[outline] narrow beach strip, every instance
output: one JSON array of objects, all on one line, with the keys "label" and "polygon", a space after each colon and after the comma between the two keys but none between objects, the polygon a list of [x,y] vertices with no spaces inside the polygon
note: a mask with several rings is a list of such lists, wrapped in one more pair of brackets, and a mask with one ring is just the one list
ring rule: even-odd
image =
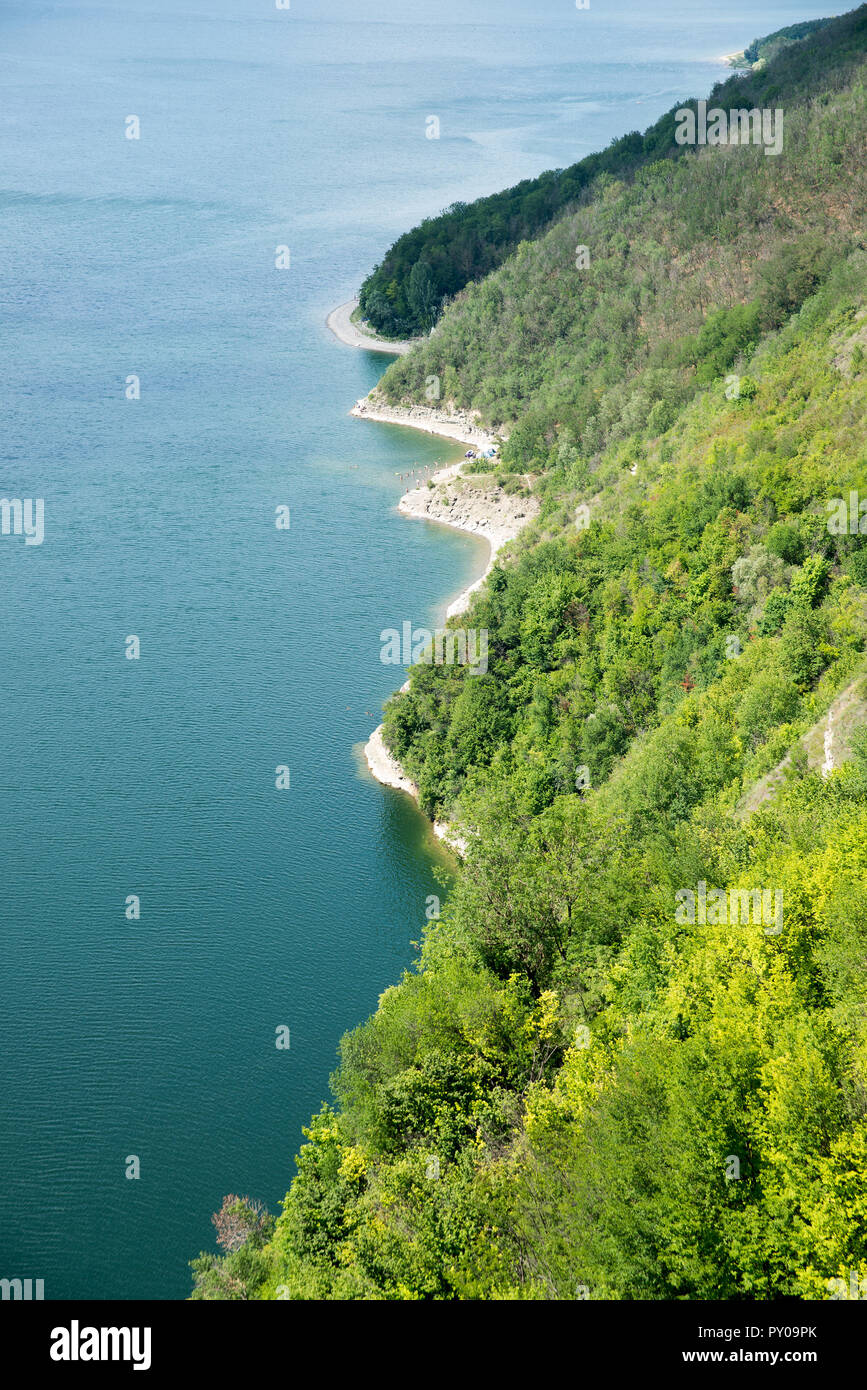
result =
[{"label": "narrow beach strip", "polygon": [[350,413],[360,418],[409,427],[468,444],[478,450],[495,447],[496,437],[481,426],[471,412],[463,411],[448,412],[432,407],[417,405],[409,407],[389,405],[375,389],[370,395],[358,400]]},{"label": "narrow beach strip", "polygon": [[[469,606],[471,595],[483,585],[501,549],[518,535],[539,512],[538,499],[505,494],[490,474],[463,475],[464,460],[435,471],[430,480],[408,489],[397,505],[400,513],[411,518],[432,521],[475,534],[489,542],[489,557],[483,573],[448,606],[446,619],[459,615]],[[427,407],[392,407],[378,403],[367,397],[357,402],[351,413],[360,418],[407,426],[484,449],[494,446],[494,437],[465,412],[445,412]],[[363,750],[369,771],[382,785],[403,791],[419,800],[418,788],[384,744],[382,724],[377,726]],[[463,858],[468,844],[446,822],[436,821],[433,829],[439,839]],[[409,688],[407,680],[400,693]]]},{"label": "narrow beach strip", "polygon": [[326,327],[345,345],[380,353],[386,353],[398,356],[407,354],[414,345],[412,341],[394,342],[376,336],[363,330],[358,324],[352,321],[352,315],[359,306],[359,302],[357,298],[335,308],[326,318]]}]

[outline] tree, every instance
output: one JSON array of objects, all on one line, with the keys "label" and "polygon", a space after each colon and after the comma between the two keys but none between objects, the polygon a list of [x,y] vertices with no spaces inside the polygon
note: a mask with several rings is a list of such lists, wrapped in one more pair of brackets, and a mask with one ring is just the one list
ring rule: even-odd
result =
[{"label": "tree", "polygon": [[242,1198],[236,1195],[228,1195],[224,1199],[220,1210],[211,1217],[217,1232],[217,1241],[228,1254],[237,1250],[249,1240],[259,1240],[267,1230],[272,1219],[262,1203],[246,1197]]}]

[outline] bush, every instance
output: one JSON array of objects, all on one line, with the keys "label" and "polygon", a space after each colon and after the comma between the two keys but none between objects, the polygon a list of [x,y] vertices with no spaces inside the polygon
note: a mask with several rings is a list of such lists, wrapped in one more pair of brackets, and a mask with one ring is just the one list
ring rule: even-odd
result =
[{"label": "bush", "polygon": [[793,565],[800,563],[803,558],[804,546],[800,532],[796,524],[786,521],[779,521],[769,530],[765,543],[768,550],[782,559],[785,563]]}]

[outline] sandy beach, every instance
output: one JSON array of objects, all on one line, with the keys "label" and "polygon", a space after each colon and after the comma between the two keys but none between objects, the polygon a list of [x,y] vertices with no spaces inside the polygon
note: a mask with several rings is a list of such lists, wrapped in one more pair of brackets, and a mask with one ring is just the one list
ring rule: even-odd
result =
[{"label": "sandy beach", "polygon": [[[489,553],[484,572],[448,606],[447,619],[462,613],[469,605],[471,595],[483,585],[501,549],[518,535],[539,512],[539,502],[533,497],[523,498],[504,493],[490,473],[463,475],[463,460],[438,470],[432,476],[433,487],[423,484],[409,489],[398,502],[399,513],[411,518],[432,521],[476,534],[488,542]],[[352,413],[371,419],[384,419],[390,423],[409,424],[446,437],[479,444],[478,435],[491,439],[467,417],[460,419],[420,407],[414,408],[415,420],[408,419],[411,412],[397,409],[360,410],[365,403],[360,401]],[[382,784],[405,792],[419,800],[418,788],[383,743],[383,726],[379,724],[363,749],[369,771]],[[438,821],[433,824],[436,836],[462,858],[467,853],[467,843],[448,823]],[[409,686],[408,680],[401,689],[402,694]]]},{"label": "sandy beach", "polygon": [[[446,619],[459,615],[469,606],[471,595],[483,585],[502,547],[515,538],[540,509],[535,497],[520,498],[502,491],[492,474],[463,474],[464,459],[436,471],[430,479],[410,488],[400,499],[397,510],[407,517],[431,521],[472,533],[487,541],[490,550],[483,573],[447,607]],[[375,388],[368,396],[358,400],[350,413],[355,417],[412,428],[471,446],[480,451],[493,447],[499,441],[471,412],[430,406],[391,406]],[[419,799],[418,789],[383,742],[383,724],[378,725],[363,749],[368,769],[380,783]],[[359,346],[369,346],[348,319],[354,306],[352,302],[331,314],[328,325],[341,339]],[[436,821],[433,829],[438,838],[458,855],[465,856],[468,844],[448,823]],[[393,344],[379,350],[396,351]],[[405,693],[410,683],[406,682],[399,693]],[[402,350],[407,351],[412,344],[404,344]]]},{"label": "sandy beach", "polygon": [[484,450],[495,445],[495,436],[478,423],[474,416],[468,412],[456,411],[448,412],[437,408],[417,405],[412,407],[392,406],[388,404],[373,391],[369,396],[358,400],[350,413],[359,418],[374,420],[381,423],[397,424],[435,434]]},{"label": "sandy beach", "polygon": [[358,307],[360,301],[356,298],[334,309],[328,316],[326,324],[332,333],[345,345],[391,355],[403,355],[409,352],[413,345],[413,341],[394,342],[380,338],[361,329],[359,325],[352,321],[351,316]]},{"label": "sandy beach", "polygon": [[369,769],[373,776],[383,785],[406,792],[418,801],[419,795],[418,788],[405,773],[398,761],[390,754],[383,741],[382,735],[383,725],[379,725],[374,731],[364,748],[364,755]]},{"label": "sandy beach", "polygon": [[462,592],[447,608],[446,619],[457,616],[469,606],[471,595],[483,585],[503,547],[515,538],[538,512],[539,505],[535,498],[522,498],[504,493],[489,474],[462,475],[463,464],[459,462],[436,472],[432,477],[433,487],[422,484],[407,491],[398,504],[398,510],[405,516],[439,523],[477,535],[488,543],[489,555],[482,575]]}]

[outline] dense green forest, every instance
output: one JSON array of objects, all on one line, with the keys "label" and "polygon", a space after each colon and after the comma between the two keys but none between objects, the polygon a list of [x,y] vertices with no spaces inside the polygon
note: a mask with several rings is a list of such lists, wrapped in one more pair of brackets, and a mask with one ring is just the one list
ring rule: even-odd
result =
[{"label": "dense green forest", "polygon": [[[468,203],[458,203],[401,236],[365,280],[360,291],[361,312],[382,335],[397,339],[428,332],[439,318],[445,305],[469,283],[481,280],[512,254],[522,241],[533,238],[567,212],[587,203],[596,193],[595,185],[602,176],[629,183],[640,169],[656,161],[677,161],[684,150],[674,140],[675,122],[673,109],[642,134],[634,131],[566,169],[547,172],[503,192]],[[747,87],[739,75],[714,88],[714,101],[731,108],[756,100],[774,102],[773,84],[757,74]],[[782,30],[749,46],[756,58],[771,56],[827,22],[818,21]],[[798,79],[792,67],[786,72],[787,96],[809,100],[813,65],[821,61],[821,53],[814,48]],[[837,37],[831,60],[838,64],[842,58]],[[857,57],[858,35],[853,35],[853,55]]]},{"label": "dense green forest", "polygon": [[798,41],[809,36],[834,21],[830,19],[819,19],[784,27],[761,39],[757,38],[744,50],[744,58],[753,64],[763,58],[767,60],[773,57],[787,44]]},{"label": "dense green forest", "polygon": [[727,370],[768,331],[780,327],[846,251],[862,244],[867,176],[867,113],[862,82],[867,26],[861,18],[831,27],[790,49],[762,71],[735,78],[713,100],[742,107],[781,107],[784,111],[784,148],[779,157],[767,157],[760,146],[720,146],[649,164],[629,183],[601,177],[587,206],[563,218],[536,242],[522,244],[502,267],[455,298],[432,337],[388,369],[381,388],[391,403],[424,400],[426,382],[436,376],[443,400],[478,409],[488,425],[510,432],[504,458],[524,467],[549,467],[564,446],[586,461],[614,440],[638,449],[643,435],[657,436],[689,398]]},{"label": "dense green forest", "polygon": [[[393,401],[420,398],[427,375],[440,374],[448,397],[509,432],[503,459],[490,465],[504,488],[529,472],[542,511],[498,562],[461,624],[489,630],[489,671],[419,664],[385,713],[386,742],[418,785],[425,811],[453,821],[469,845],[437,920],[407,923],[422,938],[417,965],[382,995],[376,1014],[342,1040],[332,1102],[313,1117],[279,1216],[232,1197],[216,1221],[224,1253],[195,1260],[195,1299],[825,1299],[867,1277],[867,734],[867,249],[864,245],[867,5],[790,45],[715,101],[784,108],[786,145],[777,159],[754,147],[707,147],[653,160],[627,181],[599,171],[584,201],[449,305],[436,334],[388,369],[383,386]],[[813,735],[830,709],[849,711],[845,754],[822,773]],[[574,246],[589,247],[589,265],[576,269]]]},{"label": "dense green forest", "polygon": [[361,312],[382,335],[393,339],[428,332],[438,319],[447,301],[472,280],[481,279],[505,260],[522,240],[534,236],[584,194],[601,173],[625,178],[648,160],[677,157],[681,150],[673,141],[674,121],[669,114],[642,136],[633,132],[601,152],[593,154],[565,170],[549,171],[503,192],[467,204],[459,202],[400,237],[361,285],[359,297]]}]

